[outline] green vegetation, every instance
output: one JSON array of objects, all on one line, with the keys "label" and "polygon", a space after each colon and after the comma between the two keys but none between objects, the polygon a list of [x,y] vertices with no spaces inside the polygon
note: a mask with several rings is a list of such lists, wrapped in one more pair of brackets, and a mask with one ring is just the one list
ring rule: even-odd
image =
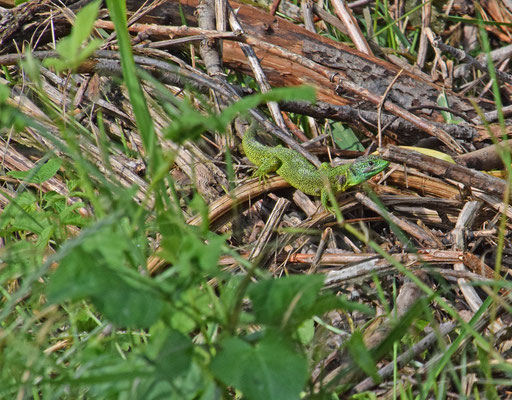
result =
[{"label": "green vegetation", "polygon": [[[335,292],[325,287],[325,274],[294,274],[284,267],[279,278],[262,268],[273,244],[269,244],[261,256],[249,261],[243,244],[230,237],[235,225],[221,232],[210,229],[207,205],[196,189],[185,190],[170,173],[179,152],[165,145],[166,141],[183,147],[199,141],[207,133],[229,136],[229,128],[239,116],[248,118],[249,110],[270,101],[315,100],[312,88],[279,89],[247,96],[218,112],[199,93],[189,88],[182,96],[171,96],[164,86],[135,66],[123,2],[106,0],[115,27],[124,80],[116,82],[129,97],[141,147],[106,133],[103,111],[94,112],[80,122],[71,108],[66,112],[47,95],[40,74],[40,61],[29,52],[21,63],[32,100],[46,115],[35,116],[15,101],[20,77],[4,73],[0,87],[0,129],[4,146],[15,136],[19,152],[35,149],[40,160],[29,168],[5,172],[4,181],[12,185],[2,191],[0,274],[0,398],[67,399],[212,399],[228,398],[293,400],[298,399],[378,398],[374,391],[350,392],[365,376],[382,383],[379,371],[383,359],[394,366],[391,395],[405,399],[448,398],[454,391],[462,398],[478,397],[499,398],[497,384],[505,385],[512,372],[511,365],[495,345],[493,334],[483,332],[482,320],[494,320],[503,309],[510,312],[510,306],[498,299],[499,290],[512,286],[501,279],[479,283],[489,295],[477,312],[466,320],[460,316],[450,283],[427,262],[420,265],[435,278],[435,290],[404,263],[361,220],[350,224],[337,209],[337,229],[413,283],[423,296],[401,315],[396,310],[398,277],[392,277],[392,284],[384,289],[376,274],[360,286],[371,293],[368,302],[358,301],[355,288]],[[70,35],[56,43],[57,56],[41,64],[60,72],[76,69],[104,43],[99,39],[89,40],[101,3],[95,2],[81,9]],[[425,327],[433,334],[432,345],[421,350],[415,360],[417,382],[406,385],[398,379],[399,355],[422,340]],[[394,44],[410,40],[395,26],[386,3],[377,2],[374,30],[378,39]],[[418,254],[408,235],[401,230],[372,191],[366,188],[369,197],[378,204],[383,214],[382,227],[403,249]],[[142,183],[122,181],[112,162],[134,154],[144,161]],[[335,124],[333,141],[358,150],[365,149],[356,132]],[[499,276],[506,239],[507,217],[502,213],[497,236],[496,270]],[[350,331],[334,326],[323,316],[334,310],[348,318]],[[289,236],[318,236],[318,231],[303,225],[282,230]],[[383,339],[370,349],[364,333],[378,331],[378,324],[385,319]],[[226,150],[226,168],[231,179],[223,190],[232,194],[235,170],[230,150]],[[478,383],[470,393],[464,393],[469,373],[474,377],[471,363],[479,364]],[[323,369],[324,361],[335,353],[349,355],[331,371]],[[155,274],[146,268],[156,253],[167,265]],[[164,112],[171,122],[159,127],[151,107]],[[442,319],[454,322],[452,338],[440,332]],[[507,148],[502,154],[510,177],[510,153]],[[201,214],[203,223],[190,224],[189,215]],[[344,339],[334,350],[328,340],[334,337]],[[55,182],[65,182],[64,195],[57,192]],[[498,104],[499,88],[496,83],[492,88]],[[460,122],[449,113],[445,113],[448,122]],[[439,103],[449,108],[445,95]]]}]

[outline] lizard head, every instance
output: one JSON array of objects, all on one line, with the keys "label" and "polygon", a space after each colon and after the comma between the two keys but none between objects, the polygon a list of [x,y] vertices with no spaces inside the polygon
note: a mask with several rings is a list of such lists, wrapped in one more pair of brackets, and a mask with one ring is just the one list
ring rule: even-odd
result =
[{"label": "lizard head", "polygon": [[344,189],[345,191],[348,188],[362,183],[384,170],[389,164],[389,162],[377,156],[373,155],[358,157],[350,166],[347,172],[346,181]]}]

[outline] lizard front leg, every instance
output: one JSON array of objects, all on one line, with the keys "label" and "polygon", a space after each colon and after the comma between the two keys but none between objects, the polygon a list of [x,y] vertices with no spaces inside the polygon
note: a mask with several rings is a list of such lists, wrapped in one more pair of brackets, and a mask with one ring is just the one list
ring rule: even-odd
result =
[{"label": "lizard front leg", "polygon": [[335,213],[333,208],[329,205],[330,201],[328,189],[327,188],[323,188],[321,191],[321,203],[325,210],[332,214],[334,214]]}]

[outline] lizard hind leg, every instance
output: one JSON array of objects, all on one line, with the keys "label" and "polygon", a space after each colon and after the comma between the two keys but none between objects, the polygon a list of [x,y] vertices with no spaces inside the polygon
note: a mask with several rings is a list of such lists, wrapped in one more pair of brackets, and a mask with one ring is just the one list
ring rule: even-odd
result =
[{"label": "lizard hind leg", "polygon": [[269,173],[277,171],[281,165],[281,161],[276,157],[266,157],[256,170],[254,171],[253,176],[258,177],[261,181],[268,177]]}]

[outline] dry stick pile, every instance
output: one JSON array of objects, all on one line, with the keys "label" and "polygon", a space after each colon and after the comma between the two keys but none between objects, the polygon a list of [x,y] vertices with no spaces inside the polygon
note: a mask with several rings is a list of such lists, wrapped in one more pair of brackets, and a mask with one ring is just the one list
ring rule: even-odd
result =
[{"label": "dry stick pile", "polygon": [[[441,276],[452,284],[453,298],[463,304],[457,307],[465,317],[477,311],[485,295],[467,283],[498,278],[493,269],[500,216],[512,217],[512,208],[503,201],[509,188],[505,181],[465,167],[483,166],[483,170],[500,167],[500,160],[493,148],[477,151],[491,138],[469,100],[453,91],[446,90],[451,112],[465,121],[459,124],[444,124],[437,98],[443,90],[428,76],[405,65],[397,66],[372,55],[380,50],[353,31],[353,41],[362,40],[360,51],[312,32],[316,26],[305,11],[307,29],[263,11],[233,2],[222,12],[216,12],[213,1],[182,0],[180,4],[189,26],[182,26],[178,3],[173,2],[138,10],[143,1],[128,1],[136,63],[177,93],[189,87],[209,96],[219,110],[250,93],[249,89],[229,84],[225,71],[254,76],[262,93],[276,87],[307,84],[317,89],[318,101],[315,105],[300,102],[268,103],[272,122],[262,109],[250,111],[264,130],[275,135],[318,165],[318,155],[325,159],[328,140],[323,141],[321,119],[345,122],[366,136],[365,147],[375,150],[379,142],[374,133],[379,131],[383,157],[393,162],[391,169],[369,183],[386,210],[360,188],[344,194],[338,200],[346,222],[365,229],[367,233],[391,258],[385,259],[335,225],[332,216],[322,212],[310,197],[293,190],[279,177],[269,179],[264,186],[247,178],[250,172],[239,150],[239,138],[247,126],[240,120],[233,125],[234,137],[210,136],[207,142],[180,147],[167,141],[162,146],[177,153],[173,175],[180,186],[192,182],[209,204],[211,229],[230,233],[233,247],[244,245],[240,252],[277,276],[286,272],[326,274],[326,285],[333,290],[348,291],[358,288],[363,302],[373,274],[378,275],[385,290],[396,280],[402,281],[394,308],[396,316],[404,315],[423,293],[410,279],[403,279],[393,263],[398,262],[414,272],[423,283],[435,289],[433,277]],[[114,74],[122,73],[116,49],[106,47],[82,65],[81,73],[65,79],[42,68],[43,88],[50,99],[65,110],[76,109],[76,118],[96,130],[95,121],[86,119],[93,109],[102,108],[111,140],[119,140],[123,135],[134,150],[143,148],[134,127],[130,105],[126,101],[108,102],[94,85],[106,85]],[[51,26],[57,39],[69,33],[69,22],[64,9],[53,9],[51,2],[32,2],[0,13],[0,64],[14,67],[19,58],[14,46],[31,40],[35,57],[43,58],[53,54],[46,45],[51,41]],[[110,155],[111,168],[125,185],[138,184],[138,200],[143,201],[148,184],[139,177],[144,163],[118,152]],[[12,101],[58,134],[52,123],[19,86],[14,86]],[[237,186],[234,192],[224,196],[221,188],[229,187],[223,164],[217,162],[228,145],[237,159]],[[4,140],[4,167],[9,170],[27,170],[35,163]],[[334,352],[317,372],[318,379],[332,380],[347,360]],[[397,145],[436,146],[455,157],[457,165],[403,148]],[[390,320],[365,329],[365,343],[370,347],[378,346],[392,327]],[[286,111],[307,116],[314,139],[306,149],[295,142],[309,140],[292,122]],[[21,137],[13,136],[11,140],[44,151],[55,146],[32,130]],[[511,262],[510,223],[507,219],[502,274],[507,273]],[[81,149],[101,166],[100,149],[84,138]],[[400,359],[401,366],[433,343],[428,337]],[[157,104],[150,103],[157,130],[170,123]],[[315,7],[311,10],[324,19],[320,24],[344,26],[338,19]],[[56,176],[42,187],[66,195],[66,186]],[[455,321],[446,321],[439,311],[440,332],[446,336],[456,325]],[[96,29],[114,30],[105,10],[96,24]],[[448,48],[430,35],[438,53],[437,63],[446,66],[440,52]],[[164,264],[156,255],[149,262],[150,273],[157,273]],[[330,312],[331,322],[345,329],[347,322],[343,316]],[[360,153],[329,148],[329,154],[352,158]],[[226,268],[236,269],[236,262],[228,256],[221,259]],[[362,380],[355,390],[366,390],[375,384],[370,380]],[[304,233],[275,233],[285,226]],[[69,1],[68,6],[75,13],[82,3]],[[504,321],[498,320],[491,328],[498,334]],[[491,124],[491,132],[500,138],[503,132]],[[481,101],[483,111],[492,109],[492,103]],[[200,224],[200,218],[189,216],[189,224]],[[489,329],[487,315],[478,329]],[[391,373],[384,367],[379,372],[384,379]],[[4,186],[1,191],[13,198],[13,192]],[[0,201],[4,207],[8,200],[2,194]],[[207,72],[195,67],[201,61]],[[309,229],[323,232],[320,238]],[[22,27],[33,26],[29,34]],[[45,19],[51,9],[52,21]]]}]

